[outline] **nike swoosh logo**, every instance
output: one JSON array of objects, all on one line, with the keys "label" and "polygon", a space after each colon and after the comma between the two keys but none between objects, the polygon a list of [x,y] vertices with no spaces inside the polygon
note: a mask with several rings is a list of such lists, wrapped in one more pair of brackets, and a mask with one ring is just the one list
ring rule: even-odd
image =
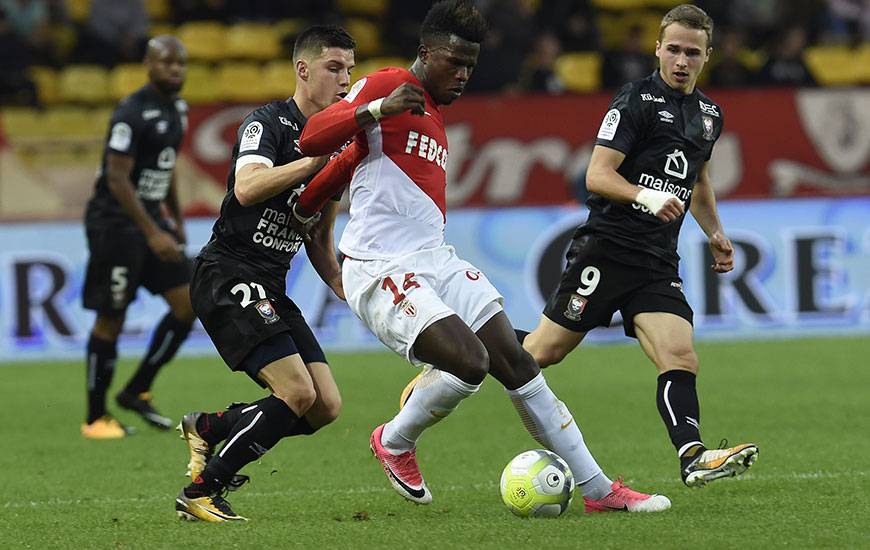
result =
[{"label": "nike swoosh logo", "polygon": [[415,489],[409,486],[396,476],[392,470],[388,465],[387,470],[392,478],[394,480],[409,494],[414,497],[420,499],[425,496],[425,491],[422,487],[418,489]]},{"label": "nike swoosh logo", "polygon": [[605,505],[603,506],[609,510],[616,511],[629,511],[627,505],[623,505],[622,507],[613,507]]},{"label": "nike swoosh logo", "polygon": [[573,417],[569,422],[562,424],[560,424],[560,429],[563,430],[570,426],[574,421]]}]

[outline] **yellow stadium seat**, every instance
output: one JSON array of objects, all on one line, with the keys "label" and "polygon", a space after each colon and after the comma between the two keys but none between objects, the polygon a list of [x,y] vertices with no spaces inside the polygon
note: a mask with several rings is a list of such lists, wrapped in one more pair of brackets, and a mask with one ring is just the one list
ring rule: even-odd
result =
[{"label": "yellow stadium seat", "polygon": [[859,49],[857,60],[856,67],[860,76],[859,82],[865,85],[870,84],[870,43],[865,42]]},{"label": "yellow stadium seat", "polygon": [[269,94],[269,97],[276,99],[285,99],[293,94],[295,89],[295,71],[293,61],[274,61],[265,65],[261,73],[263,83]]},{"label": "yellow stadium seat", "polygon": [[169,0],[145,0],[145,8],[150,20],[154,21],[157,20],[164,20],[169,19],[172,14]]},{"label": "yellow stadium seat", "polygon": [[188,64],[186,81],[181,93],[181,96],[188,102],[192,104],[199,104],[213,102],[220,99],[221,92],[218,84],[215,80],[215,72],[209,65],[196,63]]},{"label": "yellow stadium seat", "polygon": [[260,67],[256,63],[234,62],[227,62],[217,68],[216,85],[220,91],[221,99],[232,102],[258,102],[271,99],[269,90],[265,85],[261,77]]},{"label": "yellow stadium seat", "polygon": [[176,28],[172,24],[168,23],[156,23],[152,22],[149,26],[148,34],[150,37],[154,37],[164,35],[176,35]]},{"label": "yellow stadium seat", "polygon": [[0,126],[2,126],[2,133],[13,143],[19,139],[40,136],[45,132],[42,122],[42,113],[36,109],[19,107],[6,107],[0,113]]},{"label": "yellow stadium seat", "polygon": [[147,70],[143,64],[123,64],[117,66],[111,71],[109,76],[110,82],[110,94],[112,99],[117,101],[129,95],[144,85],[148,81]]},{"label": "yellow stadium seat", "polygon": [[225,43],[226,27],[222,23],[214,21],[194,21],[183,24],[177,28],[176,35],[184,44],[187,49],[190,59],[206,61],[219,61],[224,58],[226,42]]},{"label": "yellow stadium seat", "polygon": [[388,0],[338,0],[337,5],[339,12],[345,15],[363,15],[377,17],[383,16],[386,12],[388,7]]},{"label": "yellow stadium seat", "polygon": [[61,97],[65,102],[96,104],[109,100],[108,76],[105,68],[94,65],[71,65],[61,70],[59,88]]},{"label": "yellow stadium seat", "polygon": [[276,22],[273,26],[274,33],[278,36],[279,40],[288,35],[296,35],[310,24],[304,19],[283,19]]},{"label": "yellow stadium seat", "polygon": [[382,46],[379,27],[374,22],[359,18],[350,18],[345,23],[345,28],[349,34],[353,37],[356,43],[356,55],[362,58],[376,56],[382,51]]},{"label": "yellow stadium seat", "polygon": [[844,46],[820,46],[807,48],[804,53],[804,59],[810,71],[818,83],[825,86],[842,86],[855,85],[860,82],[861,74],[857,69],[858,51]]},{"label": "yellow stadium seat", "polygon": [[41,103],[48,105],[54,104],[60,101],[59,77],[57,71],[49,67],[39,66],[34,66],[29,69],[29,75],[37,87],[38,97]]},{"label": "yellow stadium seat", "polygon": [[597,91],[601,85],[601,57],[596,53],[568,53],[559,57],[556,62],[555,71],[564,84],[567,91],[581,93]]},{"label": "yellow stadium seat", "polygon": [[45,127],[50,130],[50,135],[62,137],[83,136],[92,136],[102,134],[106,129],[97,125],[95,120],[91,115],[91,111],[87,108],[67,106],[59,106],[47,110],[44,114],[42,122]]},{"label": "yellow stadium seat", "polygon": [[598,9],[613,10],[621,10],[638,9],[644,7],[645,0],[592,0],[592,5]]},{"label": "yellow stadium seat", "polygon": [[226,36],[225,57],[234,59],[269,60],[281,57],[281,50],[280,37],[271,25],[251,23],[240,23],[227,28]]},{"label": "yellow stadium seat", "polygon": [[71,21],[78,23],[82,23],[86,22],[90,15],[91,7],[91,0],[65,0],[66,11]]},{"label": "yellow stadium seat", "polygon": [[660,8],[666,10],[668,10],[676,6],[681,4],[686,3],[685,0],[645,0],[643,3],[645,6],[653,8]]}]

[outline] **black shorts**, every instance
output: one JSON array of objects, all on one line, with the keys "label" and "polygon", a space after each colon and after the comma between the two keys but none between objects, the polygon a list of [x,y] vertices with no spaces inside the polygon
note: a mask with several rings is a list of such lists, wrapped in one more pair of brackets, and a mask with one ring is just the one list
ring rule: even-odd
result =
[{"label": "black shorts", "polygon": [[652,270],[615,261],[612,255],[614,244],[593,235],[583,235],[572,242],[567,254],[568,264],[556,289],[547,302],[543,313],[548,318],[566,329],[577,332],[586,332],[598,326],[609,326],[614,312],[621,311],[625,335],[636,338],[633,319],[637,314],[645,312],[664,312],[674,314],[685,319],[691,324],[693,320],[693,313],[682,291],[682,281],[676,272]]},{"label": "black shorts", "polygon": [[175,262],[161,261],[149,248],[143,235],[138,230],[126,229],[120,230],[87,228],[87,237],[90,256],[88,261],[82,295],[84,308],[110,315],[122,313],[135,298],[138,288],[143,285],[151,294],[161,294],[173,288],[189,284],[191,277],[191,264],[188,258]]},{"label": "black shorts", "polygon": [[[304,363],[327,362],[324,353],[296,304],[274,285],[236,263],[208,260],[198,257],[194,262],[194,270],[191,285],[191,301],[194,310],[222,358],[232,370],[245,372],[258,383],[262,384],[257,375],[260,369],[273,361],[298,352]],[[275,337],[286,334],[290,342]]]}]

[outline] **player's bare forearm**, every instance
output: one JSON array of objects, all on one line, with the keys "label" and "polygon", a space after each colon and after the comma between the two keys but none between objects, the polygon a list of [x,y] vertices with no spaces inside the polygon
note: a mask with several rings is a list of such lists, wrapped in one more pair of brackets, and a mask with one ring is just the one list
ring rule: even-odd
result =
[{"label": "player's bare forearm", "polygon": [[106,172],[107,185],[111,194],[118,202],[124,212],[134,223],[146,237],[156,234],[160,229],[148,213],[135,191],[135,187],[130,178],[134,162],[132,157],[111,154],[107,155]]},{"label": "player's bare forearm", "polygon": [[321,219],[312,229],[310,234],[311,238],[306,244],[306,252],[313,267],[321,278],[340,298],[344,299],[341,283],[341,268],[336,257],[334,241],[334,225],[338,209],[338,202],[333,201],[323,208]]},{"label": "player's bare forearm", "polygon": [[178,199],[176,174],[173,172],[170,186],[164,202],[175,224],[176,231],[182,243],[186,242],[186,235],[183,218]]},{"label": "player's bare forearm", "polygon": [[237,173],[234,188],[234,192],[237,199],[242,206],[248,206],[262,202],[294,186],[313,174],[323,166],[327,159],[319,157],[300,159],[285,165],[270,167],[260,164],[251,164],[243,166]]},{"label": "player's bare forearm", "polygon": [[708,176],[706,163],[705,164],[694,187],[692,197],[692,202],[690,208],[690,212],[704,232],[709,237],[718,232],[724,233],[718,213],[715,195],[712,184]]},{"label": "player's bare forearm", "polygon": [[684,204],[681,200],[671,193],[631,184],[617,170],[625,158],[625,154],[615,149],[598,145],[594,147],[587,172],[586,181],[588,190],[612,201],[627,203],[636,202],[644,207],[654,216],[664,222],[674,221],[684,214]]}]

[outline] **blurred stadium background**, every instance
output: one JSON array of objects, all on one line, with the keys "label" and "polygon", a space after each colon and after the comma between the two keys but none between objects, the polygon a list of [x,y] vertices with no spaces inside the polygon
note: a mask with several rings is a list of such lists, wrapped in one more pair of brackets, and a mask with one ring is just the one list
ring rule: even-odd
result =
[{"label": "blurred stadium background", "polygon": [[[257,484],[233,496],[234,506],[257,520],[220,533],[222,544],[238,547],[370,547],[385,542],[444,548],[609,546],[724,547],[746,539],[762,547],[870,547],[867,464],[867,351],[870,322],[870,4],[867,0],[698,0],[716,21],[713,56],[700,86],[723,107],[726,126],[712,159],[721,217],[738,250],[736,270],[723,277],[709,271],[705,238],[692,220],[685,223],[680,248],[685,292],[696,313],[706,437],[757,441],[763,459],[745,479],[695,492],[682,488],[652,400],[652,372],[636,345],[586,348],[546,375],[574,412],[601,463],[640,489],[655,489],[673,497],[674,511],[654,517],[584,517],[579,506],[559,522],[519,522],[498,504],[497,475],[510,457],[534,444],[522,430],[497,385],[492,384],[422,443],[427,478],[439,495],[436,507],[410,507],[390,491],[365,445],[371,427],[394,413],[398,393],[411,375],[321,283],[302,257],[288,277],[288,294],[298,302],[327,350],[346,402],[342,416],[325,435],[288,442],[249,468]],[[146,81],[140,61],[147,36],[173,32],[184,41],[191,58],[183,96],[191,105],[189,129],[177,167],[192,256],[206,242],[224,191],[234,132],[245,114],[259,103],[291,96],[295,84],[289,54],[296,32],[313,22],[344,24],[358,41],[356,78],[384,65],[407,65],[414,56],[417,29],[430,0],[0,0],[0,407],[7,421],[0,424],[0,471],[7,472],[0,500],[0,541],[6,547],[175,548],[202,543],[203,527],[172,522],[171,498],[181,485],[184,456],[178,440],[142,426],[131,414],[120,417],[141,429],[136,437],[103,445],[80,438],[77,426],[84,412],[84,348],[93,317],[81,308],[80,293],[87,253],[81,220],[115,103]],[[654,70],[653,48],[661,16],[676,0],[479,0],[492,26],[466,96],[446,110],[450,143],[447,239],[500,287],[515,326],[531,329],[558,274],[566,238],[585,215],[584,171],[606,106],[618,85]],[[229,377],[201,328],[184,344],[181,355],[156,383],[157,402],[173,417],[240,398],[256,399],[256,388],[241,376]],[[143,292],[128,313],[116,382],[132,370],[165,306]],[[593,332],[592,342],[626,342],[620,326]]]},{"label": "blurred stadium background", "polygon": [[[86,251],[79,219],[91,191],[112,105],[146,81],[140,58],[149,35],[176,33],[188,48],[191,63],[182,96],[191,104],[190,125],[178,166],[180,195],[189,223],[191,255],[205,242],[222,197],[235,128],[246,112],[259,103],[293,94],[294,78],[289,54],[296,33],[312,22],[344,24],[358,42],[356,79],[387,64],[407,66],[414,56],[417,28],[431,2],[387,0],[301,0],[281,2],[229,0],[0,0],[0,50],[3,72],[0,118],[0,360],[79,356],[91,317],[80,309],[79,294]],[[738,269],[730,276],[715,278],[706,271],[703,237],[690,221],[680,244],[687,292],[698,314],[698,337],[734,338],[870,332],[870,171],[870,41],[870,10],[865,0],[759,0],[723,2],[698,1],[716,20],[713,56],[700,86],[723,106],[727,125],[713,157],[713,173],[725,225],[738,245]],[[677,0],[479,0],[492,25],[467,96],[447,110],[450,142],[448,238],[502,288],[515,325],[533,327],[544,297],[558,274],[562,242],[583,216],[584,174],[596,128],[615,88],[654,69],[653,48],[661,17]],[[287,282],[329,349],[379,348],[343,305],[333,303],[302,259]],[[151,321],[161,310],[160,303],[145,298],[130,309],[125,352],[144,347]],[[184,348],[184,354],[211,354],[210,341],[199,331]],[[595,335],[600,340],[621,340],[619,328]]]}]

